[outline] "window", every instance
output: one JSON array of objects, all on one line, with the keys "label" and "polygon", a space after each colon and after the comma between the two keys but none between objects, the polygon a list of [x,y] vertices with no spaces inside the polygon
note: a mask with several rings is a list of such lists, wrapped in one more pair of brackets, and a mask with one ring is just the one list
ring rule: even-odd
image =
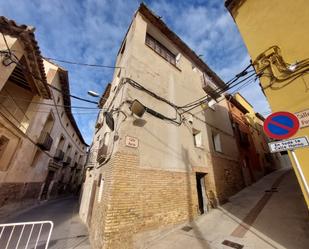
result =
[{"label": "window", "polygon": [[65,142],[65,140],[64,136],[61,136],[58,144],[57,149],[58,149],[62,150]]},{"label": "window", "polygon": [[121,49],[121,56],[124,52],[126,47],[126,41],[125,41]]},{"label": "window", "polygon": [[101,140],[100,139],[98,153],[97,157],[97,161],[100,163],[101,163],[106,159],[108,151],[108,147],[110,134],[109,132],[106,132]]},{"label": "window", "polygon": [[36,165],[39,160],[41,153],[42,152],[38,149],[37,149],[34,155],[31,165],[31,167],[35,167]]},{"label": "window", "polygon": [[176,65],[176,56],[163,45],[158,41],[150,35],[148,34],[146,34],[146,38],[145,43],[156,52],[166,60],[170,63],[174,65]]},{"label": "window", "polygon": [[57,101],[57,105],[60,101],[60,96],[58,96]]},{"label": "window", "polygon": [[222,152],[221,141],[221,135],[217,133],[218,134],[213,134],[213,138],[212,136],[213,140],[214,150],[218,152]]},{"label": "window", "polygon": [[12,159],[19,143],[20,140],[21,139],[9,131],[6,130],[4,131],[0,129],[0,171],[6,171],[9,167]]},{"label": "window", "polygon": [[[120,78],[121,72],[121,68],[120,68],[117,74],[117,78]],[[115,90],[116,86],[115,87],[113,91]]]},{"label": "window", "polygon": [[50,133],[51,133],[52,129],[54,125],[54,117],[52,113],[49,113],[49,114],[45,122],[43,129],[43,131]]},{"label": "window", "polygon": [[0,138],[0,158],[3,156],[4,152],[8,145],[9,141],[9,139],[5,136],[2,135]]},{"label": "window", "polygon": [[199,148],[203,148],[202,133],[201,131],[194,129],[193,128],[193,133],[194,143],[195,147]]},{"label": "window", "polygon": [[67,156],[69,156],[72,148],[72,146],[73,145],[69,144],[68,144],[67,149],[66,153],[67,151]]}]

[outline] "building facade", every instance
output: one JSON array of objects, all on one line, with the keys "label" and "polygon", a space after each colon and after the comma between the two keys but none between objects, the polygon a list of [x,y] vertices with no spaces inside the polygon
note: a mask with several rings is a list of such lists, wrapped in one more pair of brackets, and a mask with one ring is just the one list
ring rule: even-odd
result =
[{"label": "building facade", "polygon": [[[219,77],[173,32],[154,14],[142,3],[134,17],[118,52],[113,80],[107,87],[101,98],[99,106],[102,110],[98,117],[93,141],[89,151],[89,159],[80,210],[80,216],[89,226],[93,248],[138,248],[141,238],[149,232],[159,228],[168,227],[192,219],[201,214],[207,213],[209,209],[227,201],[229,197],[245,186],[237,143],[230,118],[228,101],[219,91],[226,86]],[[196,100],[203,99],[206,94],[212,97],[201,104]]]},{"label": "building facade", "polygon": [[[309,25],[309,6],[306,0],[291,1],[287,0],[276,0],[272,1],[262,0],[257,1],[251,0],[228,0],[225,4],[233,17],[243,38],[253,62],[256,72],[260,77],[261,87],[268,101],[273,112],[282,111],[287,111],[295,114],[300,119],[300,129],[293,137],[309,136],[309,109],[308,86],[309,76],[307,73],[309,67],[308,58],[308,47],[309,37],[304,31]],[[309,158],[308,148],[301,148],[294,151],[298,160],[303,174],[303,178],[301,175],[290,152],[288,152],[306,201],[309,206],[309,169],[307,165]]]},{"label": "building facade", "polygon": [[256,113],[250,104],[243,96],[238,93],[234,95],[226,95],[228,103],[232,125],[237,142],[239,152],[239,160],[242,166],[242,172],[245,184],[248,186],[255,182],[265,175],[281,167],[284,163],[280,153],[271,154],[268,147],[269,137],[268,139],[263,130],[263,126],[264,118],[260,114]]},{"label": "building facade", "polygon": [[63,193],[67,190],[77,188],[81,183],[76,180],[85,163],[87,147],[74,120],[70,107],[68,75],[66,71],[42,59],[32,28],[24,25],[18,25],[13,21],[0,16],[0,48],[1,52],[0,75],[0,206],[12,205],[12,209],[22,204],[31,203],[39,199],[46,199]]}]

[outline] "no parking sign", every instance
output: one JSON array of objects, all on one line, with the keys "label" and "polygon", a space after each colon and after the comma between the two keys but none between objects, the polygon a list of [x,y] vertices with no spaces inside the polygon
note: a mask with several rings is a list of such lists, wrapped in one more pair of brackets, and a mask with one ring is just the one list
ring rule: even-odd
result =
[{"label": "no parking sign", "polygon": [[264,130],[267,135],[272,138],[277,139],[285,139],[289,138],[295,134],[298,131],[299,127],[299,121],[297,117],[293,114],[288,112],[277,112],[268,116],[264,122]]}]

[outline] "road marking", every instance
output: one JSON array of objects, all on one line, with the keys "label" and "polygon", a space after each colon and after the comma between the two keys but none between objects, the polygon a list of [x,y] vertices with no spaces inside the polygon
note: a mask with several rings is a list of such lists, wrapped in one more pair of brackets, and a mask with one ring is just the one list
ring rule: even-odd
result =
[{"label": "road marking", "polygon": [[[243,238],[252,225],[266,205],[272,196],[274,192],[266,192],[253,208],[250,210],[246,217],[242,220],[241,224],[239,224],[231,234],[231,236],[242,238]],[[287,171],[278,177],[271,187],[272,189],[277,188],[284,178],[291,171]]]}]

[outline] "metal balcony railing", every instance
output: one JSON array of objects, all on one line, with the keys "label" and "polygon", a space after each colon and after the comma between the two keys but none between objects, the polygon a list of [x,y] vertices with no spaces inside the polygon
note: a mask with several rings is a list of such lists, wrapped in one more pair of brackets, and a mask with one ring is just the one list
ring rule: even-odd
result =
[{"label": "metal balcony railing", "polygon": [[60,149],[56,149],[56,152],[54,156],[54,159],[59,161],[63,160],[64,156],[64,152]]},{"label": "metal balcony railing", "polygon": [[53,141],[53,140],[49,133],[44,131],[42,131],[37,144],[40,148],[46,151],[49,151],[52,145]]}]

